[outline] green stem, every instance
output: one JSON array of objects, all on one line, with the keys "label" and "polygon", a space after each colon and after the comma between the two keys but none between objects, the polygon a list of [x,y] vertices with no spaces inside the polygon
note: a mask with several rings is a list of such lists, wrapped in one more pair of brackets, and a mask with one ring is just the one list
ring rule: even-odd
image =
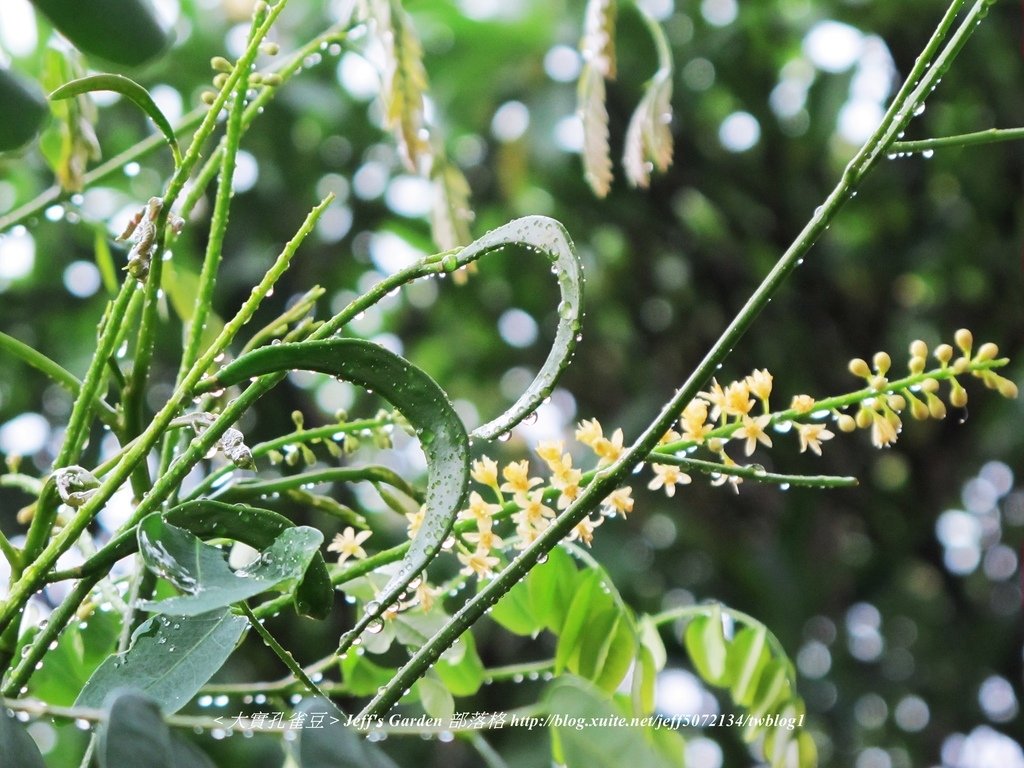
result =
[{"label": "green stem", "polygon": [[[461,607],[438,633],[423,645],[360,714],[368,716],[379,716],[391,708],[401,696],[452,643],[519,581],[618,485],[628,477],[634,466],[648,455],[729,354],[739,340],[852,195],[858,182],[871,167],[877,154],[884,151],[897,135],[896,123],[913,116],[906,99],[915,98],[914,105],[921,103],[940,75],[920,58],[910,78],[920,69],[924,72],[917,87],[905,84],[876,132],[850,162],[837,185],[690,376],[663,408],[658,416],[618,460],[598,473],[577,499],[534,542],[511,561],[506,568]],[[947,66],[973,30],[989,3],[983,0],[967,15],[951,41],[937,57]],[[947,13],[926,47],[926,53],[939,47],[955,18]]]},{"label": "green stem", "polygon": [[310,692],[324,698],[328,698],[309,677],[287,649],[283,648],[263,624],[262,620],[256,617],[247,603],[243,600],[240,604],[243,613],[253,628],[260,636],[268,647],[278,656],[296,679],[302,682]]},{"label": "green stem", "polygon": [[[70,372],[40,352],[5,333],[0,332],[0,349],[20,359],[28,365],[38,370],[75,396],[79,396],[82,388],[82,382]],[[117,423],[117,411],[101,398],[97,398],[94,407],[105,424],[114,427]]]},{"label": "green stem", "polygon": [[952,147],[963,147],[1019,140],[1024,139],[1024,128],[1000,129],[994,128],[980,131],[950,136],[910,141],[898,141],[893,143],[890,148],[891,154],[899,155],[933,151],[937,149]]},{"label": "green stem", "polygon": [[22,566],[22,560],[20,551],[12,545],[6,535],[0,529],[0,550],[8,563],[12,572],[17,572]]},{"label": "green stem", "polygon": [[317,470],[265,481],[244,481],[231,486],[229,490],[217,497],[224,501],[235,501],[293,489],[312,484],[340,482],[345,483],[360,481],[379,482],[385,483],[422,502],[422,496],[401,477],[390,468],[376,465],[361,467],[340,467]]},{"label": "green stem", "polygon": [[660,463],[671,464],[700,471],[706,474],[739,477],[762,483],[783,485],[797,487],[836,488],[853,487],[858,484],[857,478],[851,477],[824,475],[799,475],[771,473],[758,466],[741,466],[727,465],[717,462],[678,456],[657,456],[656,461]]}]

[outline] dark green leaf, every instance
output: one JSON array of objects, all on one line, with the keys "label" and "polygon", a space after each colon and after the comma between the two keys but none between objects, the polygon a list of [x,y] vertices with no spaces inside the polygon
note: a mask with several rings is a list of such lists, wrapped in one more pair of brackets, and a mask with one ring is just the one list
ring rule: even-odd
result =
[{"label": "dark green leaf", "polygon": [[154,616],[142,624],[133,634],[131,646],[126,652],[107,658],[89,679],[75,702],[76,706],[100,708],[109,694],[118,688],[131,687],[139,690],[157,701],[164,712],[170,714],[180,709],[221,666],[231,653],[247,625],[247,619],[224,610],[192,617],[178,617]]},{"label": "dark green leaf", "polygon": [[0,768],[45,768],[44,760],[35,742],[15,717],[4,708],[0,708]]},{"label": "dark green leaf", "polygon": [[143,110],[154,122],[163,134],[171,149],[176,163],[180,165],[181,157],[174,131],[169,122],[145,88],[129,78],[118,74],[103,73],[80,78],[67,83],[52,92],[50,98],[56,100],[68,98],[92,91],[113,91],[122,94]]},{"label": "dark green leaf", "polygon": [[682,765],[682,753],[674,761],[653,747],[644,728],[624,727],[589,727],[593,719],[621,717],[623,712],[597,688],[583,680],[565,675],[550,686],[545,703],[545,710],[553,715],[559,715],[587,725],[581,729],[570,725],[552,727],[553,739],[557,737],[561,759],[568,768],[620,768],[624,765],[642,766],[646,768],[674,768]]},{"label": "dark green leaf", "polygon": [[24,145],[38,133],[48,112],[45,101],[37,87],[27,80],[4,68],[0,68],[0,114],[3,118],[0,122],[0,152],[16,149]]},{"label": "dark green leaf", "polygon": [[221,549],[205,544],[197,537],[168,523],[158,513],[146,517],[138,526],[139,549],[148,568],[189,594],[156,602],[143,603],[145,609],[167,614],[192,616],[226,606],[272,589],[289,589],[301,579],[323,540],[322,532],[306,526],[285,529],[253,564],[232,572]]},{"label": "dark green leaf", "polygon": [[135,66],[158,55],[168,47],[169,39],[145,0],[91,0],[85,3],[74,0],[31,0],[37,9],[47,16],[56,28],[79,49],[116,63]]},{"label": "dark green leaf", "polygon": [[[399,568],[377,598],[380,610],[391,605],[436,554],[450,531],[456,515],[464,505],[469,476],[469,442],[464,428],[443,390],[427,375],[404,359],[373,343],[355,339],[328,340],[282,344],[261,348],[242,356],[217,373],[208,385],[212,387],[227,386],[264,374],[294,370],[313,370],[341,377],[380,394],[399,409],[416,431],[428,461],[430,476],[426,496],[426,516]],[[360,633],[374,616],[366,615],[352,631]]]},{"label": "dark green leaf", "polygon": [[[298,739],[288,743],[289,751],[297,761],[300,768],[399,768],[380,748],[370,743],[353,728],[344,726],[348,717],[331,702],[321,698],[311,697],[303,700],[295,710],[306,716],[304,727],[297,731]],[[322,727],[313,727],[310,723],[314,715],[320,718]]]},{"label": "dark green leaf", "polygon": [[164,721],[158,704],[146,696],[134,690],[124,690],[111,693],[108,709],[108,720],[99,730],[97,757],[101,768],[122,768],[129,765],[140,765],[149,768],[173,768],[169,728]]}]

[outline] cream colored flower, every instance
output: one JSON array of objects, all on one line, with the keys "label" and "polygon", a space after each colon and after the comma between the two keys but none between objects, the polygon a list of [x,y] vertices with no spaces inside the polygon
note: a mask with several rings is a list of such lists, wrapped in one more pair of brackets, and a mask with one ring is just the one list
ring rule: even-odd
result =
[{"label": "cream colored flower", "polygon": [[691,440],[699,444],[703,443],[706,435],[714,429],[713,425],[707,423],[708,413],[708,403],[700,399],[694,399],[684,409],[680,419],[680,424],[683,429],[682,439]]},{"label": "cream colored flower", "polygon": [[600,424],[597,419],[583,420],[579,425],[575,432],[575,439],[588,446],[593,446],[596,441],[603,438],[603,432]]},{"label": "cream colored flower", "polygon": [[465,533],[464,538],[475,545],[478,550],[484,550],[499,549],[505,546],[503,540],[491,530],[491,522],[488,520],[486,526],[482,527],[476,532]]},{"label": "cream colored flower", "polygon": [[813,409],[816,403],[814,398],[805,394],[798,394],[793,397],[790,408],[800,413],[808,413]]},{"label": "cream colored flower", "polygon": [[353,527],[349,526],[345,528],[343,532],[335,535],[331,543],[326,549],[330,552],[338,552],[339,556],[337,561],[339,565],[343,564],[348,558],[363,559],[367,557],[367,553],[361,546],[371,535],[371,531],[366,530],[356,533]]},{"label": "cream colored flower", "polygon": [[620,457],[623,452],[623,442],[624,438],[622,428],[617,428],[610,438],[599,438],[593,443],[592,447],[595,452],[600,458],[598,466],[605,466],[614,463]]},{"label": "cream colored flower", "polygon": [[574,527],[567,538],[571,541],[579,540],[589,547],[591,546],[595,529],[601,525],[603,518],[598,518],[596,522],[587,517],[585,517]]},{"label": "cream colored flower", "polygon": [[494,568],[499,564],[500,559],[489,554],[488,550],[477,549],[470,553],[458,553],[457,558],[464,566],[460,572],[467,576],[475,574],[480,578],[486,578],[493,574]]},{"label": "cream colored flower", "polygon": [[703,398],[706,402],[712,406],[710,414],[711,421],[717,421],[724,411],[726,393],[716,379],[713,379],[710,387],[708,391],[698,393],[698,397]]},{"label": "cream colored flower", "polygon": [[536,448],[537,455],[550,466],[561,462],[564,445],[563,440],[554,440],[540,443]]},{"label": "cream colored flower", "polygon": [[663,487],[668,498],[675,496],[675,485],[686,485],[692,483],[692,478],[687,474],[681,471],[678,466],[667,464],[658,464],[656,463],[651,465],[655,473],[655,477],[650,482],[647,487],[651,490],[657,490]]},{"label": "cream colored flower", "polygon": [[408,536],[411,539],[415,537],[419,530],[424,520],[426,511],[425,506],[421,506],[416,512],[406,513],[405,516],[408,522],[407,530]]},{"label": "cream colored flower", "polygon": [[468,508],[459,512],[458,519],[463,520],[475,520],[477,524],[478,528],[484,524],[490,525],[491,519],[500,509],[500,505],[486,502],[476,491],[470,493],[469,506]]},{"label": "cream colored flower", "polygon": [[416,589],[415,596],[416,601],[423,612],[429,612],[435,604],[435,599],[444,591],[439,588],[431,587],[429,583],[424,578],[420,583]]},{"label": "cream colored flower", "polygon": [[897,441],[899,432],[899,420],[897,416],[894,423],[882,413],[875,412],[872,419],[871,430],[871,439],[874,446],[880,448],[889,446],[893,444]]},{"label": "cream colored flower", "polygon": [[772,391],[773,379],[772,374],[766,369],[755,370],[745,378],[750,393],[766,404]]},{"label": "cream colored flower", "polygon": [[746,440],[745,453],[748,456],[752,454],[758,442],[768,447],[772,447],[772,440],[764,431],[771,419],[770,414],[754,418],[746,415],[742,416],[742,426],[734,432],[735,437]]},{"label": "cream colored flower", "polygon": [[517,494],[514,498],[514,502],[521,509],[512,516],[520,523],[527,522],[534,525],[543,524],[546,528],[547,522],[541,522],[552,519],[556,516],[554,510],[544,504],[544,490],[538,489],[528,494]]},{"label": "cream colored flower", "polygon": [[800,442],[800,449],[801,453],[809,449],[817,455],[821,456],[821,442],[832,439],[835,435],[823,424],[796,424],[797,429]]},{"label": "cream colored flower", "polygon": [[619,512],[625,517],[633,510],[634,502],[631,496],[632,488],[628,486],[613,491],[603,502],[603,511],[606,515],[613,516]]},{"label": "cream colored flower", "polygon": [[725,391],[725,395],[722,410],[726,415],[743,417],[748,414],[752,409],[754,405],[754,401],[750,397],[750,391],[746,381],[737,381],[728,385]]},{"label": "cream colored flower", "polygon": [[498,470],[496,462],[485,455],[478,460],[472,462],[470,474],[473,480],[481,484],[489,487],[496,488],[498,484],[497,479],[497,474]]}]

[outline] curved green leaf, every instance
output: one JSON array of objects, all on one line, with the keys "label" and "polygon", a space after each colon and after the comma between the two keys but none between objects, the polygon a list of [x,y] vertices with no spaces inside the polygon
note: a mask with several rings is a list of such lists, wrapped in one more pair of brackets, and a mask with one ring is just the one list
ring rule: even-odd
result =
[{"label": "curved green leaf", "polygon": [[726,662],[733,700],[742,706],[750,706],[753,701],[761,674],[765,666],[771,659],[767,646],[767,628],[763,625],[745,627],[739,631],[729,647]]},{"label": "curved green leaf", "polygon": [[129,78],[122,75],[105,73],[80,78],[67,83],[58,88],[50,94],[50,98],[55,100],[64,99],[98,90],[118,92],[139,106],[154,122],[161,131],[170,146],[176,165],[181,165],[181,156],[173,128],[145,88]]},{"label": "curved green leaf", "polygon": [[0,709],[0,766],[14,768],[46,768],[43,758],[35,742],[14,715],[5,709]]},{"label": "curved green leaf", "polygon": [[320,530],[304,526],[284,529],[271,545],[262,551],[255,562],[234,572],[229,566],[222,550],[204,543],[197,537],[166,522],[159,512],[142,519],[138,527],[139,550],[148,568],[188,594],[155,602],[141,603],[143,609],[180,616],[193,616],[223,607],[272,589],[290,588],[301,580],[323,540]]},{"label": "curved green leaf", "polygon": [[145,693],[157,702],[164,713],[171,714],[180,709],[220,668],[231,653],[248,624],[247,618],[223,610],[192,617],[176,617],[154,616],[138,627],[132,637],[132,644],[126,652],[108,657],[89,679],[76,700],[75,706],[101,708],[111,692],[119,688],[130,687]]},{"label": "curved green leaf", "polygon": [[726,660],[727,648],[722,620],[721,605],[715,604],[712,608],[710,615],[696,616],[685,629],[684,644],[694,666],[702,678],[714,685],[721,685],[726,673]]},{"label": "curved green leaf", "polygon": [[293,370],[311,370],[338,376],[378,393],[398,408],[416,431],[427,459],[430,474],[426,496],[426,516],[405,557],[377,598],[376,606],[367,605],[367,610],[351,632],[358,634],[385,608],[394,602],[437,553],[451,529],[458,511],[464,507],[469,477],[469,443],[467,434],[444,391],[425,373],[402,358],[375,344],[357,339],[334,339],[330,340],[280,344],[259,349],[242,356],[218,372],[208,384],[213,387],[230,386],[264,374]]},{"label": "curved green leaf", "polygon": [[512,244],[524,246],[528,250],[541,252],[550,260],[552,273],[556,275],[561,296],[558,311],[559,318],[555,338],[548,356],[536,377],[514,404],[501,415],[474,430],[472,436],[484,439],[492,439],[510,430],[530,414],[549,396],[562,372],[568,365],[580,333],[583,308],[583,282],[582,267],[567,231],[560,222],[545,216],[529,216],[515,220],[489,232],[453,256],[449,256],[453,267],[468,264],[487,253],[500,251]]},{"label": "curved green leaf", "polygon": [[137,691],[131,689],[120,692],[113,692],[109,706],[107,722],[100,728],[97,753],[100,768],[121,768],[128,765],[143,765],[149,768],[173,768],[169,728],[164,721],[158,705],[153,700]]},{"label": "curved green leaf", "polygon": [[29,81],[4,68],[0,68],[0,114],[4,115],[0,123],[0,152],[16,149],[24,145],[38,133],[48,112],[42,93]]},{"label": "curved green leaf", "polygon": [[75,0],[31,0],[36,8],[47,16],[56,28],[78,48],[87,53],[96,55],[113,62],[126,65],[137,65],[157,55],[167,48],[169,40],[146,0],[90,0],[86,3]]},{"label": "curved green leaf", "polygon": [[445,722],[449,721],[455,710],[455,704],[452,694],[442,682],[430,676],[426,676],[419,679],[414,687],[419,697],[420,702],[426,714],[433,718],[437,718]]}]

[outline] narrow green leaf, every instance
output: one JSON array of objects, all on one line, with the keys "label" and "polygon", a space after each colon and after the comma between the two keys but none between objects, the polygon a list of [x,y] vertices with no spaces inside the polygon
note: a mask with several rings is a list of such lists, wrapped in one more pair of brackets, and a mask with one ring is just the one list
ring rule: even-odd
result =
[{"label": "narrow green leaf", "polygon": [[570,676],[563,676],[550,686],[545,702],[545,711],[561,717],[566,724],[551,727],[553,741],[557,738],[560,754],[553,754],[554,758],[569,768],[620,768],[624,765],[642,766],[646,768],[675,768],[682,764],[682,754],[677,755],[674,761],[652,746],[645,728],[619,727],[575,727],[574,723],[610,722],[612,718],[622,717],[622,711],[597,688],[583,680]]},{"label": "narrow green leaf", "polygon": [[584,629],[580,634],[578,654],[570,658],[567,667],[569,671],[596,683],[600,674],[621,614],[609,596],[598,588],[593,591],[582,625]]},{"label": "narrow green leaf", "polygon": [[714,685],[721,685],[726,671],[726,658],[727,648],[725,639],[720,605],[715,604],[710,615],[695,617],[686,628],[684,635],[684,644],[694,666],[698,673],[705,681]]},{"label": "narrow green leaf", "polygon": [[596,669],[595,683],[602,689],[610,693],[615,691],[626,675],[633,663],[637,652],[637,643],[636,634],[631,624],[630,617],[624,613],[620,612],[616,620],[615,626],[604,649]]},{"label": "narrow green leaf", "polygon": [[43,758],[35,742],[15,716],[4,708],[0,708],[0,768],[46,768]]},{"label": "narrow green leaf", "polygon": [[172,714],[185,705],[223,664],[232,652],[248,623],[244,617],[223,610],[192,617],[176,617],[154,616],[139,626],[132,637],[132,644],[126,652],[108,657],[91,676],[76,700],[75,706],[101,708],[108,695],[117,688],[132,687],[155,699],[165,714]]},{"label": "narrow green leaf", "polygon": [[442,682],[430,676],[426,676],[419,679],[415,686],[420,701],[426,714],[431,717],[440,719],[446,723],[455,712],[455,704],[452,694]]},{"label": "narrow green leaf", "polygon": [[287,528],[263,551],[255,562],[238,571],[232,571],[221,549],[205,544],[193,534],[167,523],[158,512],[143,519],[138,528],[139,551],[149,569],[188,594],[155,602],[142,603],[144,609],[166,614],[193,616],[232,604],[272,589],[288,590],[300,581],[323,540],[322,532],[306,526]]},{"label": "narrow green leaf", "polygon": [[568,611],[557,644],[555,660],[555,674],[561,673],[579,653],[579,648],[591,611],[591,602],[595,593],[600,591],[599,585],[600,575],[596,570],[589,570],[580,578],[576,593]]},{"label": "narrow green leaf", "polygon": [[347,716],[330,701],[319,697],[310,697],[303,700],[296,709],[296,714],[303,716],[303,727],[297,730],[298,739],[286,743],[289,752],[300,768],[399,768],[382,750],[369,742],[354,729],[346,726]]},{"label": "narrow green leaf", "polygon": [[634,710],[643,715],[650,714],[654,711],[657,673],[654,656],[650,648],[642,643],[638,649],[631,685],[631,693]]},{"label": "narrow green leaf", "polygon": [[175,768],[171,752],[170,732],[155,701],[135,690],[114,691],[110,697],[107,722],[99,729],[97,756],[101,768],[119,768],[130,765],[142,765],[148,768]]},{"label": "narrow green leaf", "polygon": [[[426,516],[400,566],[376,598],[380,609],[390,606],[439,551],[453,524],[458,511],[464,507],[469,475],[469,444],[466,432],[444,391],[426,374],[402,358],[375,344],[358,339],[334,339],[330,340],[281,344],[262,348],[241,356],[212,377],[211,386],[227,386],[265,374],[293,370],[313,370],[341,377],[380,394],[396,407],[416,430],[428,463],[430,476],[426,496]],[[374,617],[368,614],[352,630],[359,633]]]},{"label": "narrow green leaf", "polygon": [[145,88],[129,78],[118,74],[103,73],[80,78],[67,83],[50,93],[50,99],[57,100],[64,99],[94,91],[113,91],[121,94],[133,102],[151,118],[163,134],[171,149],[176,165],[180,165],[182,159],[173,128]]},{"label": "narrow green leaf", "polygon": [[94,257],[97,267],[101,275],[104,287],[111,296],[116,295],[119,283],[118,275],[108,241],[108,235],[104,226],[98,224],[94,229],[93,241]]},{"label": "narrow green leaf", "polygon": [[763,669],[771,659],[767,646],[767,631],[764,625],[743,627],[729,646],[726,665],[733,700],[741,706],[748,707],[752,704]]},{"label": "narrow green leaf", "polygon": [[582,267],[567,231],[557,220],[541,216],[530,216],[515,220],[486,234],[454,256],[453,264],[464,265],[479,258],[486,253],[500,251],[514,243],[542,253],[548,258],[559,285],[560,297],[556,334],[547,358],[533,381],[510,408],[499,416],[474,430],[473,437],[492,439],[507,432],[533,412],[549,396],[562,372],[568,365],[580,333],[583,308],[583,282]]}]

